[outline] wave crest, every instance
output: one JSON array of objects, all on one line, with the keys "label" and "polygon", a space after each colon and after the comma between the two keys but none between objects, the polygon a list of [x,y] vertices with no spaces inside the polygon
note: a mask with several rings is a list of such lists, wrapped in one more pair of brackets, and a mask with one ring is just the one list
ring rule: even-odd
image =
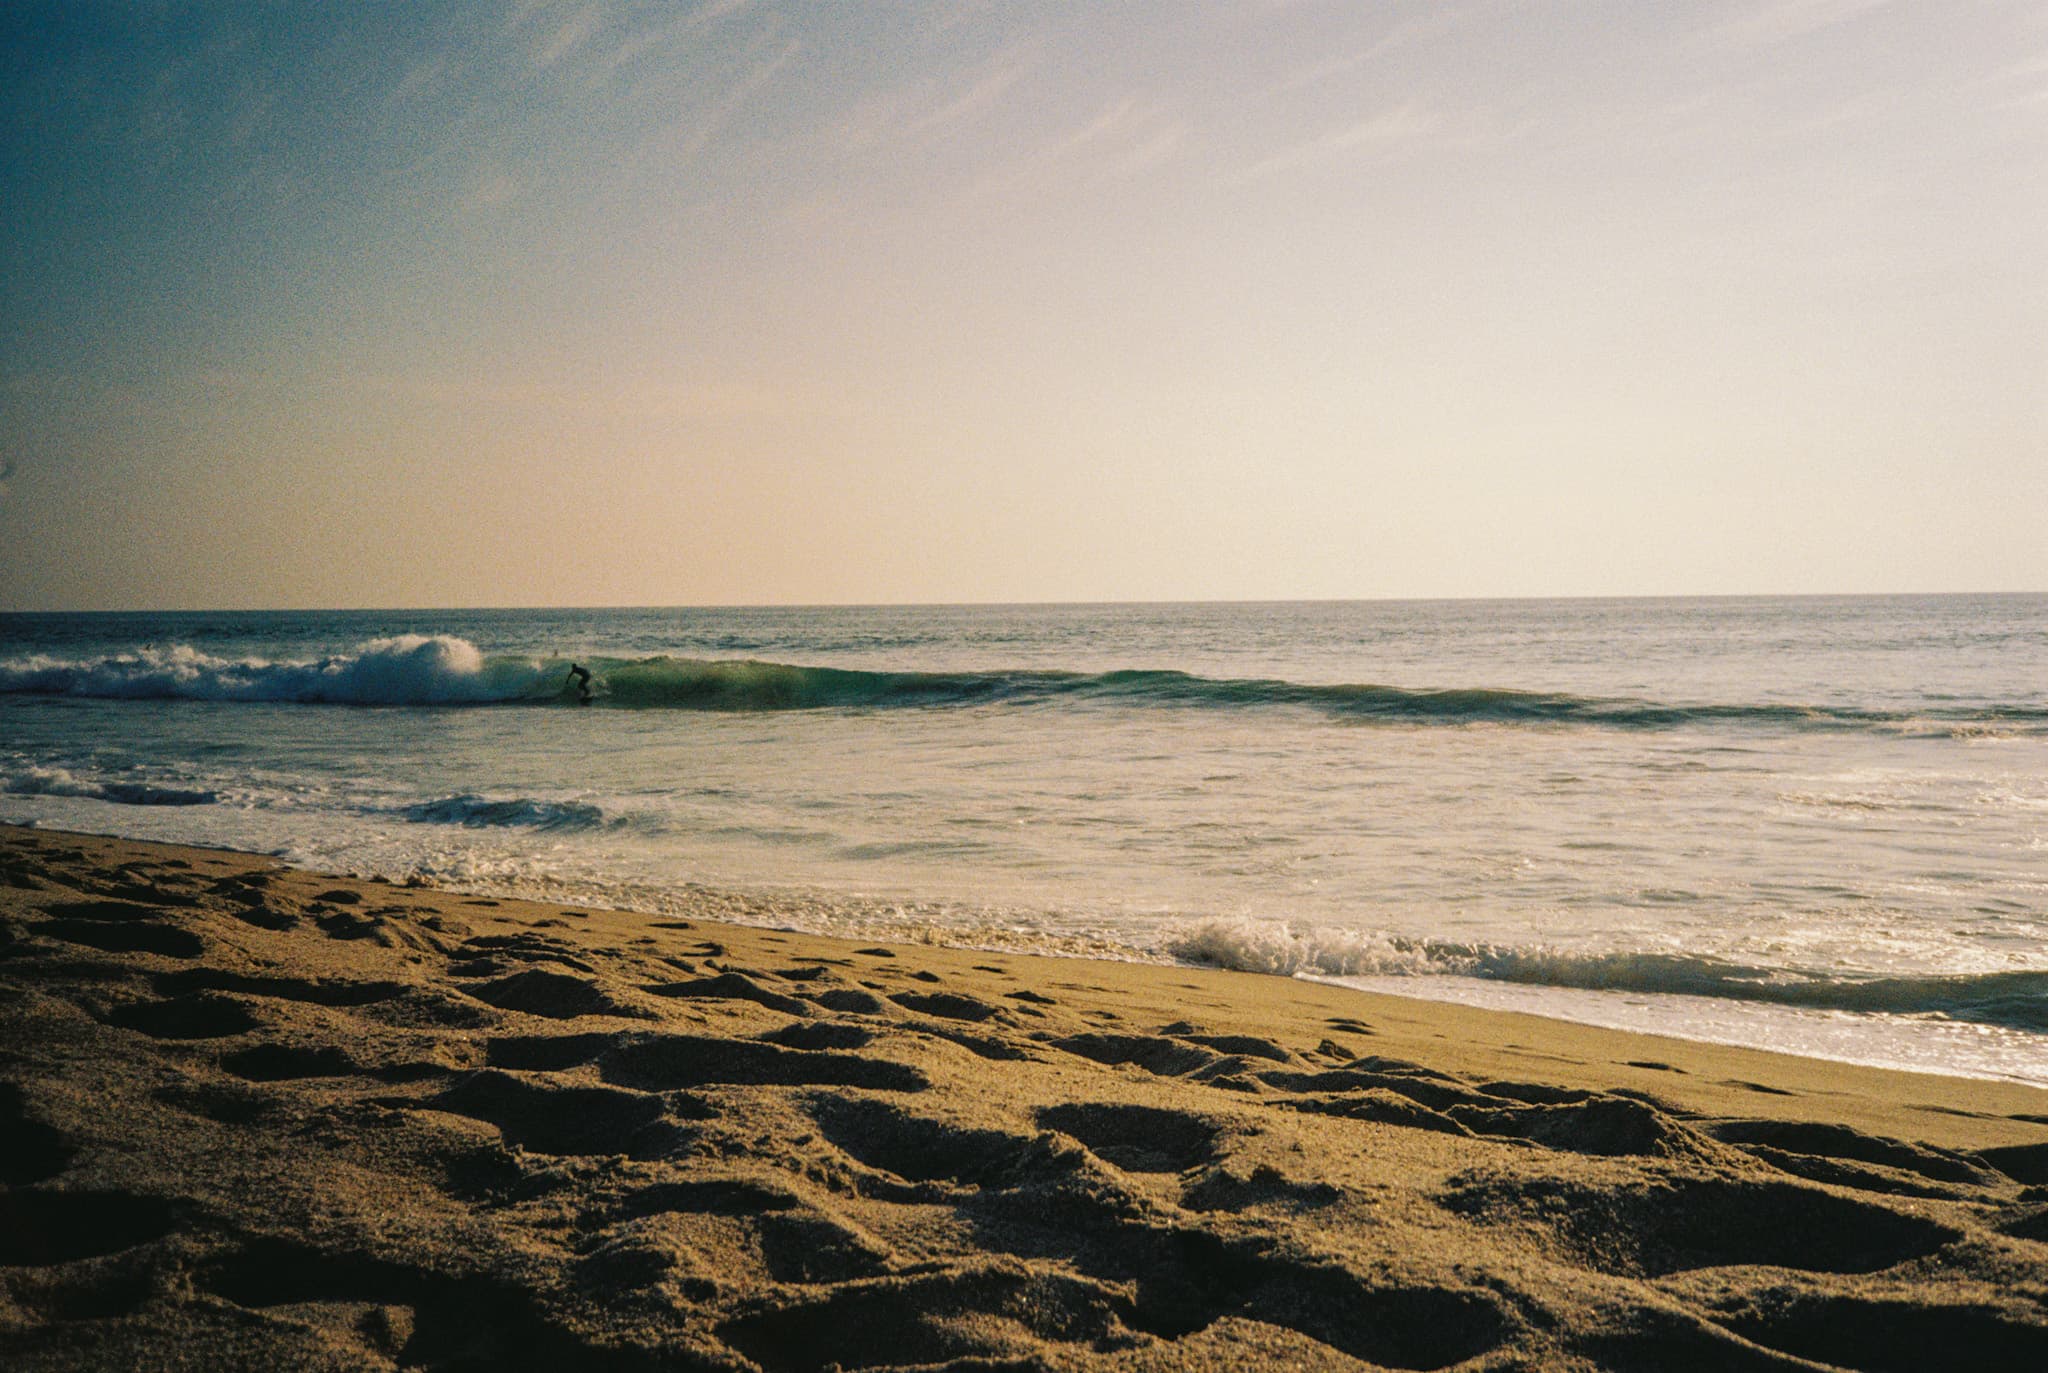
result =
[{"label": "wave crest", "polygon": [[576,831],[600,828],[605,822],[604,812],[593,804],[571,801],[553,801],[531,798],[493,799],[468,792],[404,807],[400,812],[405,818],[416,822],[458,825],[469,828],[524,828],[545,831]]},{"label": "wave crest", "polygon": [[1267,974],[1341,977],[1454,975],[1535,986],[1701,996],[1810,1009],[1879,1014],[1934,1016],[2048,1033],[2048,970],[1913,977],[1797,975],[1695,956],[1641,952],[1580,954],[1542,948],[1526,949],[1417,939],[1376,932],[1259,921],[1211,921],[1182,932],[1165,945],[1169,955],[1189,963]]},{"label": "wave crest", "polygon": [[[944,672],[868,670],[737,659],[697,659],[664,655],[639,658],[583,657],[592,676],[593,705],[615,708],[761,712],[791,710],[1063,705],[1227,710],[1294,709],[1343,720],[1428,725],[1555,725],[1644,730],[1726,725],[1795,730],[1853,730],[1962,737],[2026,735],[2048,731],[2048,709],[2012,703],[1915,714],[1851,707],[1770,703],[1675,703],[1498,688],[1413,689],[1387,685],[1207,677],[1176,670],[1128,669],[1098,673],[1037,669]],[[312,660],[224,659],[181,645],[150,647],[83,661],[36,656],[0,662],[0,693],[380,706],[575,703],[567,659],[484,654],[466,639],[412,634],[366,642],[350,652]]]},{"label": "wave crest", "polygon": [[184,645],[152,646],[95,659],[67,660],[38,655],[0,664],[0,693],[35,694],[111,698],[380,705],[464,704],[513,700],[534,692],[541,679],[540,665],[530,660],[485,657],[472,643],[452,636],[411,634],[365,641],[352,652],[308,660],[226,659]]},{"label": "wave crest", "polygon": [[30,767],[0,779],[0,792],[15,795],[59,796],[101,800],[117,804],[145,806],[191,806],[217,803],[218,794],[207,790],[158,785],[135,781],[82,779],[63,768]]}]

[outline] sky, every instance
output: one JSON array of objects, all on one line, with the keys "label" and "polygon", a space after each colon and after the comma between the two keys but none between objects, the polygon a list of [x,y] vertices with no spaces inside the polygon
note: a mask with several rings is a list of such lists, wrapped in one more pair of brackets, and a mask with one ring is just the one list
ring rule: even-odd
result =
[{"label": "sky", "polygon": [[1081,3],[203,4],[9,0],[0,37],[0,609],[964,602],[2048,590],[2048,9],[2034,0],[1641,0]]}]

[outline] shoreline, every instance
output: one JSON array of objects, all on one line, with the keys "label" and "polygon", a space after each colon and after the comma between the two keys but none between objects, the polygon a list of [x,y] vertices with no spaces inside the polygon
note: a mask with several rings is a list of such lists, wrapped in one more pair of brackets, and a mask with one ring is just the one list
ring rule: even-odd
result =
[{"label": "shoreline", "polygon": [[[670,885],[557,878],[484,878],[424,885],[454,897],[480,896],[539,905],[576,906],[649,919],[687,919],[857,943],[884,943],[1066,961],[1127,963],[1324,984],[1367,995],[1516,1015],[1658,1039],[1746,1049],[1837,1065],[2014,1085],[2048,1091],[2048,1034],[1966,1018],[1927,1020],[1858,1010],[1841,1022],[1828,1007],[1781,999],[1748,999],[1627,985],[1605,988],[1444,973],[1424,975],[1271,968],[1262,922],[1189,915],[1177,935],[1151,948],[1105,934],[1061,927],[1067,912],[985,906],[960,895],[904,896],[767,883],[686,881]],[[401,878],[338,872],[315,859],[181,839],[149,838],[30,822],[0,821],[0,827],[232,853],[340,881],[395,882]],[[1177,955],[1172,944],[1213,942],[1215,929],[1254,931],[1247,961]],[[1312,932],[1342,942],[1354,933],[1340,927]],[[2030,1073],[2024,1054],[2038,1046],[2043,1066]],[[1055,916],[1044,928],[1030,928],[1031,916]],[[1282,954],[1313,960],[1315,952],[1283,949]],[[1002,914],[1025,919],[1023,927],[1000,921]]]},{"label": "shoreline", "polygon": [[[664,894],[663,909],[595,905],[566,896],[552,899],[509,893],[489,882],[448,886],[332,872],[259,851],[0,822],[0,843],[17,832],[136,848],[208,855],[329,885],[430,895],[443,902],[466,903],[484,899],[510,907],[554,914],[571,907],[624,922],[679,922],[854,948],[872,945],[916,952],[998,957],[1048,965],[1047,977],[1063,968],[1131,968],[1228,979],[1239,984],[1232,1003],[1270,999],[1273,986],[1328,989],[1338,1001],[1362,998],[1395,1024],[1449,1022],[1471,1043],[1489,1043],[1510,1033],[1507,1024],[1525,1022],[1513,1037],[1543,1045],[1554,1035],[1567,1039],[1616,1037],[1603,1047],[1614,1064],[1627,1066],[1628,1041],[1641,1040],[1653,1047],[1636,1058],[1688,1057],[1677,1047],[1755,1056],[1779,1068],[1764,1074],[1810,1081],[1840,1073],[1890,1075],[1963,1089],[1925,1092],[1931,1110],[1946,1109],[1960,1098],[1978,1099],[1978,1088],[2005,1087],[2037,1100],[2048,1116],[2048,1086],[2002,1077],[1874,1064],[1841,1058],[1761,1048],[1750,1043],[1603,1024],[1534,1010],[1480,1004],[1473,1000],[1395,989],[1396,977],[1306,976],[1186,962],[1096,937],[1022,935],[1007,943],[948,939],[959,931],[914,918],[922,903],[869,896],[854,898],[878,912],[897,911],[893,919],[877,914],[871,927],[848,933],[830,933],[772,920],[785,901],[802,901],[809,893],[687,884]],[[1540,995],[1558,989],[1471,979],[1479,987]],[[1680,993],[1631,993],[1646,999],[1678,998]],[[1009,933],[1001,926],[974,927],[996,937]],[[1488,1019],[1501,1018],[1501,1029],[1486,1030]],[[1733,1002],[1740,1009],[1778,1009]]]},{"label": "shoreline", "polygon": [[17,1368],[109,1366],[195,1357],[216,1366],[825,1368],[1572,1367],[1906,1367],[1966,1347],[1976,1367],[2038,1367],[2048,1346],[2048,1091],[2000,1081],[1867,1068],[1252,973],[897,944],[472,896],[305,872],[256,855],[0,826],[0,1132],[15,1140],[0,1191],[0,1352]]}]

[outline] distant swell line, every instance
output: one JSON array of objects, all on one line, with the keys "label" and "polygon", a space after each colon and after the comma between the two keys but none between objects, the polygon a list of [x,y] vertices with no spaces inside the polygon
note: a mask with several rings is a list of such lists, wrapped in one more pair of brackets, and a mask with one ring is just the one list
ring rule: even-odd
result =
[{"label": "distant swell line", "polygon": [[[659,656],[630,659],[588,657],[596,707],[740,712],[1038,705],[1159,706],[1187,709],[1296,709],[1340,719],[1418,724],[1557,724],[1640,730],[1725,725],[1971,735],[1991,732],[2038,733],[2048,729],[2048,708],[2014,705],[1914,713],[1773,703],[1683,704],[1497,688],[1414,689],[1380,684],[1316,684],[1257,678],[1217,678],[1164,669],[1130,669],[1099,673],[1037,669],[953,672],[881,671],[765,662]],[[461,638],[409,635],[366,643],[349,653],[302,661],[216,658],[180,644],[78,661],[37,656],[0,662],[0,694],[388,706],[434,705],[576,704],[566,660],[487,655]]]}]

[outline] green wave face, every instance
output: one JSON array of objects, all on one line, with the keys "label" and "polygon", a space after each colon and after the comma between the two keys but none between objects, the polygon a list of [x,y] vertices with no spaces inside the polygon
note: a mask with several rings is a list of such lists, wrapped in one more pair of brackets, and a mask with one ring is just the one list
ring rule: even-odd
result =
[{"label": "green wave face", "polygon": [[[1995,725],[2030,733],[2048,727],[2048,712],[2013,710],[1918,715],[1780,704],[1682,704],[1495,688],[1413,689],[1377,684],[1309,684],[1270,679],[1204,677],[1174,670],[1131,669],[1100,673],[1018,670],[943,673],[875,671],[742,660],[656,658],[591,660],[597,703],[624,708],[754,711],[1056,704],[1062,702],[1228,709],[1294,708],[1340,718],[1422,724],[1570,724],[1641,730],[1724,724],[1795,728],[1939,732],[1974,725]],[[564,665],[557,669],[560,699],[575,699]]]},{"label": "green wave face", "polygon": [[661,657],[635,660],[592,660],[596,698],[615,707],[751,711],[968,704],[1021,694],[1047,694],[1044,688],[1059,680],[1058,674],[1002,673],[935,674],[929,673],[890,673],[740,660],[700,660]]}]

